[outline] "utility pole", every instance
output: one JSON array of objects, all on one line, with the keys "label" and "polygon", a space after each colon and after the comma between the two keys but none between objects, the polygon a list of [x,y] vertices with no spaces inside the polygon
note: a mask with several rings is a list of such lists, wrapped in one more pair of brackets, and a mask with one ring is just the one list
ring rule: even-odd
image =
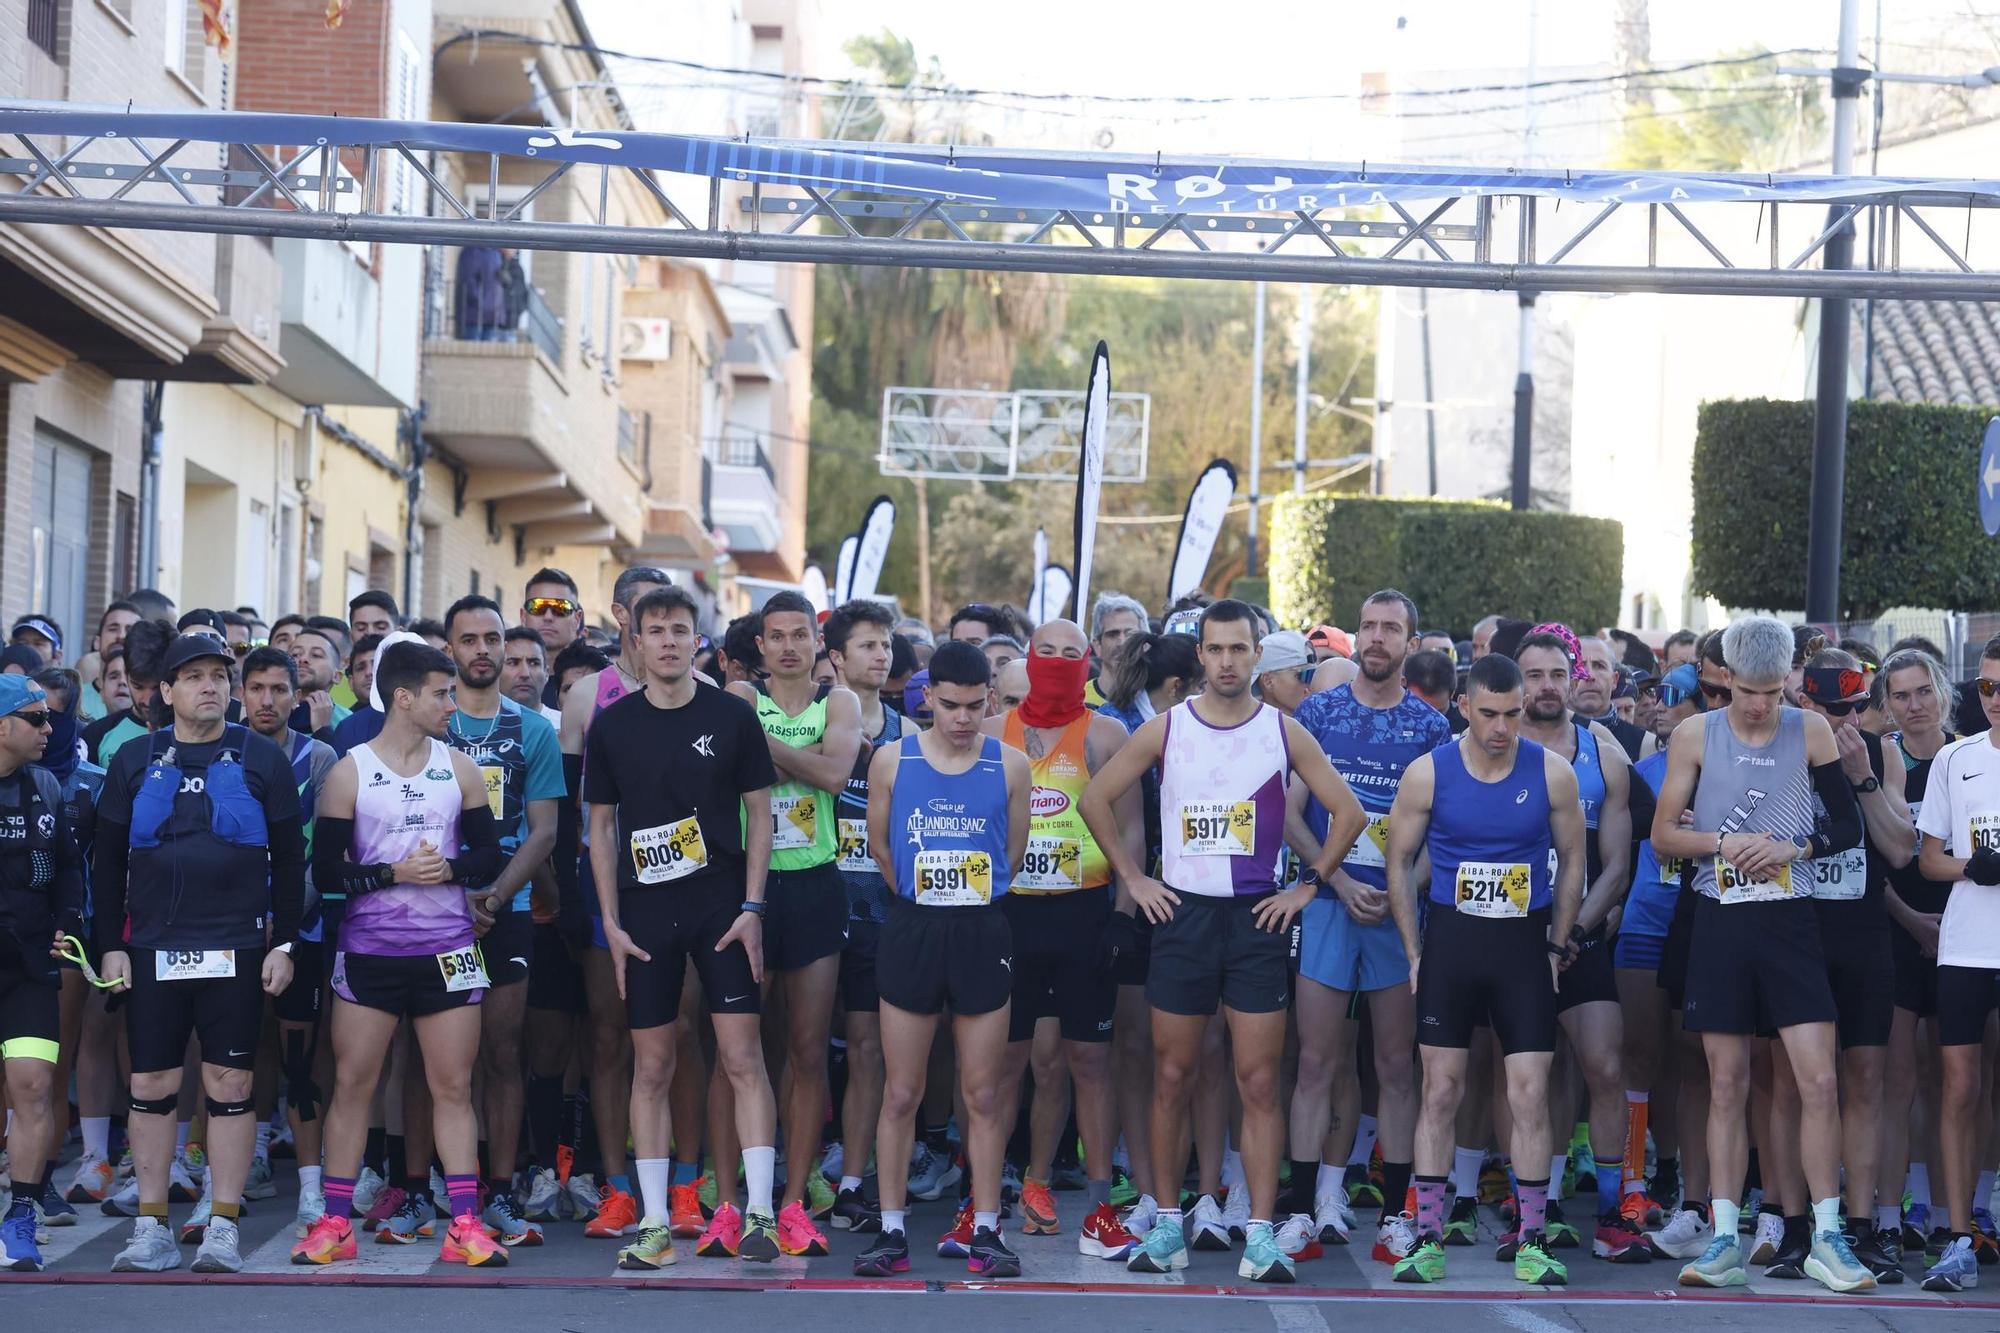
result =
[{"label": "utility pole", "polygon": [[[1519,294],[1517,378],[1515,388],[1510,498],[1512,510],[1525,511],[1531,507],[1531,498],[1534,379],[1533,375],[1534,293],[1524,291]],[[1528,63],[1523,92],[1523,167],[1531,164],[1536,123],[1536,88],[1538,60],[1539,4],[1534,0],[1528,0]],[[1528,224],[1524,213],[1520,225],[1525,229]]]},{"label": "utility pole", "polygon": [[1307,456],[1308,389],[1313,329],[1313,288],[1306,284],[1299,284],[1297,291],[1299,305],[1295,330],[1295,340],[1297,344],[1295,429],[1294,433],[1293,492],[1300,494],[1304,493]]},{"label": "utility pole", "polygon": [[[1814,437],[1811,467],[1805,613],[1808,622],[1832,625],[1839,617],[1850,323],[1850,302],[1843,297],[1821,300]],[[1858,95],[1868,72],[1858,68],[1859,0],[1841,0],[1836,68],[1831,72],[1834,107],[1831,173],[1841,176],[1851,172]],[[1828,270],[1851,268],[1854,233],[1851,220],[1825,243],[1822,266]],[[1837,205],[1829,208],[1829,221],[1838,216]]]},{"label": "utility pole", "polygon": [[1249,519],[1246,574],[1254,576],[1257,570],[1261,490],[1261,429],[1266,297],[1266,284],[1259,280],[1253,287],[1254,310],[1250,416],[1248,515]]}]

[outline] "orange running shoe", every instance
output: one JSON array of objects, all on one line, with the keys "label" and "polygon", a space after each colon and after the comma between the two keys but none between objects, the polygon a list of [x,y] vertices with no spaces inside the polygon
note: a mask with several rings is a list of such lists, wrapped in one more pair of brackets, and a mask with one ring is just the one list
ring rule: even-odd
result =
[{"label": "orange running shoe", "polygon": [[733,1204],[723,1203],[716,1210],[697,1243],[696,1252],[699,1256],[711,1258],[725,1257],[736,1258],[742,1239],[743,1225],[742,1215]]},{"label": "orange running shoe", "polygon": [[575,1154],[573,1148],[567,1145],[559,1144],[556,1150],[556,1174],[559,1184],[567,1187],[572,1172]]},{"label": "orange running shoe", "polygon": [[796,1201],[787,1205],[780,1211],[776,1220],[778,1247],[781,1253],[791,1256],[822,1257],[830,1252],[828,1240],[814,1223],[802,1202]]},{"label": "orange running shoe", "polygon": [[291,1262],[296,1265],[327,1265],[338,1259],[353,1260],[357,1258],[357,1246],[350,1220],[328,1213],[313,1224],[306,1237],[291,1249]]},{"label": "orange running shoe", "polygon": [[467,1213],[453,1219],[441,1244],[440,1262],[462,1263],[472,1267],[505,1267],[509,1261],[507,1250],[489,1236],[475,1214]]},{"label": "orange running shoe", "polygon": [[1024,1177],[1020,1199],[1022,1219],[1020,1229],[1023,1234],[1060,1234],[1060,1225],[1057,1207],[1047,1183]]},{"label": "orange running shoe", "polygon": [[952,1228],[939,1239],[937,1250],[940,1258],[968,1258],[974,1237],[974,1211],[969,1199],[959,1210]]},{"label": "orange running shoe", "polygon": [[1664,1212],[1660,1204],[1654,1200],[1643,1190],[1622,1194],[1619,1211],[1638,1230],[1656,1229],[1661,1226]]},{"label": "orange running shoe", "polygon": [[600,1206],[596,1216],[584,1227],[585,1235],[594,1238],[620,1238],[637,1234],[639,1220],[636,1201],[628,1194],[611,1185],[602,1193]]},{"label": "orange running shoe", "polygon": [[697,1186],[691,1183],[670,1187],[669,1230],[674,1237],[691,1238],[700,1236],[705,1228],[706,1218],[701,1208]]}]

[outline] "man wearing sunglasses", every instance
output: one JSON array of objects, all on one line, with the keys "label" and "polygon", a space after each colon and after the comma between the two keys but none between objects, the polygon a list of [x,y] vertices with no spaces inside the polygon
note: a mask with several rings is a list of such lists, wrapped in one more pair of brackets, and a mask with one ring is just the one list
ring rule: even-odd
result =
[{"label": "man wearing sunglasses", "polygon": [[526,586],[519,624],[533,629],[541,636],[549,661],[578,638],[583,628],[583,609],[577,584],[571,576],[558,568],[544,567],[531,576]]},{"label": "man wearing sunglasses", "polygon": [[0,1059],[10,1113],[6,1142],[13,1180],[12,1204],[0,1226],[0,1263],[17,1272],[38,1272],[44,1264],[36,1239],[36,1203],[44,1196],[52,1150],[58,1146],[53,1110],[60,1021],[60,982],[56,957],[65,934],[81,934],[84,897],[82,866],[56,778],[39,766],[53,721],[44,689],[27,676],[0,674],[0,920],[7,924],[0,932]]}]

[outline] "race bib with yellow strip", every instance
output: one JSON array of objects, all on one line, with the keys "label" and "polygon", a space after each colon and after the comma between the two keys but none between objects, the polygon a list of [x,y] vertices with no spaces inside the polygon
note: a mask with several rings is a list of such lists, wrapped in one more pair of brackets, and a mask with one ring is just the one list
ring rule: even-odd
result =
[{"label": "race bib with yellow strip", "polygon": [[697,872],[708,864],[708,855],[697,817],[691,816],[670,824],[634,831],[629,840],[636,878],[641,884],[648,885],[670,882]]},{"label": "race bib with yellow strip", "polygon": [[1344,859],[1342,865],[1380,868],[1386,867],[1386,846],[1388,834],[1388,816],[1384,814],[1370,819]]},{"label": "race bib with yellow strip", "polygon": [[1234,802],[1187,802],[1180,807],[1180,825],[1183,856],[1231,856],[1252,854],[1256,841],[1256,807],[1254,801]]},{"label": "race bib with yellow strip", "polygon": [[460,949],[438,953],[435,958],[449,994],[488,988],[490,983],[483,965],[483,957],[476,943]]},{"label": "race bib with yellow strip", "polygon": [[155,978],[162,982],[230,978],[236,975],[235,950],[156,950]]},{"label": "race bib with yellow strip", "polygon": [[1968,820],[1967,857],[1981,848],[2000,850],[2000,812],[1973,813]]},{"label": "race bib with yellow strip", "polygon": [[1018,890],[1049,892],[1068,892],[1082,887],[1082,844],[1080,839],[1030,835],[1020,872],[1013,877],[1011,888]]},{"label": "race bib with yellow strip", "polygon": [[1859,846],[1831,856],[1811,861],[1813,877],[1813,897],[1820,900],[1849,901],[1861,899],[1864,895],[1867,872],[1867,855],[1864,847]]},{"label": "race bib with yellow strip", "polygon": [[815,794],[807,793],[798,795],[772,795],[771,800],[773,819],[773,850],[790,850],[810,848],[813,844],[817,833],[817,803]]},{"label": "race bib with yellow strip", "polygon": [[1527,915],[1531,892],[1531,867],[1525,863],[1468,862],[1460,863],[1457,874],[1455,904],[1458,911],[1470,915],[1491,918],[1517,918]]},{"label": "race bib with yellow strip", "polygon": [[483,779],[488,807],[495,821],[501,819],[504,805],[505,770],[502,766],[492,765],[479,766],[479,771]]},{"label": "race bib with yellow strip", "polygon": [[1771,878],[1753,879],[1721,857],[1715,857],[1714,868],[1719,900],[1727,904],[1783,900],[1793,897],[1792,863],[1779,865]]},{"label": "race bib with yellow strip", "polygon": [[988,905],[992,898],[992,862],[988,853],[973,849],[918,850],[914,858],[916,877],[914,895],[916,903],[923,906],[961,907]]},{"label": "race bib with yellow strip", "polygon": [[1687,862],[1684,858],[1663,859],[1658,862],[1659,879],[1662,884],[1678,885]]},{"label": "race bib with yellow strip", "polygon": [[838,825],[837,866],[840,870],[855,873],[880,874],[880,866],[869,853],[866,819],[839,818]]}]

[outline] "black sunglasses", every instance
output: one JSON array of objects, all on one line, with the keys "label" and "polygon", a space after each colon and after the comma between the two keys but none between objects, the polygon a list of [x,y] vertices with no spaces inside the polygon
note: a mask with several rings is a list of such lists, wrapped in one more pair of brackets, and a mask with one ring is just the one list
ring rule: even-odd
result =
[{"label": "black sunglasses", "polygon": [[44,709],[18,711],[8,716],[27,722],[33,728],[38,729],[51,726],[53,714],[50,710]]},{"label": "black sunglasses", "polygon": [[1733,700],[1733,691],[1730,687],[1703,681],[1699,685],[1704,697],[1727,704]]}]

